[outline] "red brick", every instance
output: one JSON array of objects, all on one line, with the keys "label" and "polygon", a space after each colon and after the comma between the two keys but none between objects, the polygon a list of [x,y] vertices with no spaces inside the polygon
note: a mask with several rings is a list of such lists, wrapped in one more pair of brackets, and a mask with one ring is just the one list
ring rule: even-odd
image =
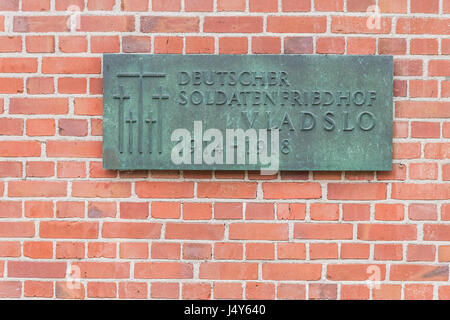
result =
[{"label": "red brick", "polygon": [[281,183],[263,183],[263,190],[265,199],[306,199],[321,198],[321,188],[319,183],[294,183],[285,182]]},{"label": "red brick", "polygon": [[277,287],[277,297],[278,299],[289,300],[304,300],[306,297],[306,286],[303,284],[279,283]]},{"label": "red brick", "polygon": [[329,264],[327,267],[327,279],[334,281],[365,281],[369,279],[371,275],[370,267],[374,266],[379,268],[380,281],[385,280],[386,269],[386,265],[374,264]]},{"label": "red brick", "polygon": [[124,299],[146,299],[148,296],[147,291],[148,293],[147,284],[148,283],[132,282],[122,282],[120,283],[119,284],[119,298]]},{"label": "red brick", "polygon": [[230,239],[247,240],[288,240],[288,224],[277,224],[255,223],[234,223],[230,225],[229,236]]},{"label": "red brick", "polygon": [[343,11],[344,5],[344,0],[337,0],[333,1],[325,0],[314,0],[314,4],[315,10],[320,11]]},{"label": "red brick", "polygon": [[85,258],[85,244],[81,242],[57,242],[56,245],[56,258],[59,259],[81,259]]},{"label": "red brick", "polygon": [[115,0],[89,0],[88,3],[88,10],[97,11],[95,10],[102,11],[112,11],[115,4]]},{"label": "red brick", "polygon": [[153,218],[168,219],[176,219],[180,218],[181,214],[181,207],[180,203],[176,202],[152,202],[151,209],[151,215]]},{"label": "red brick", "polygon": [[439,246],[438,261],[443,262],[449,262],[450,260],[450,246],[448,245],[441,245]]},{"label": "red brick", "polygon": [[219,242],[215,242],[214,247],[214,259],[219,260],[223,259],[228,260],[241,260],[243,257],[243,245],[239,243]]},{"label": "red brick", "polygon": [[305,264],[283,263],[264,263],[262,266],[262,278],[265,280],[295,280],[299,281],[310,280],[319,280],[321,277],[322,265],[318,264]]},{"label": "red brick", "polygon": [[147,219],[149,215],[149,205],[150,204],[146,203],[121,202],[120,205],[120,218],[123,219]]},{"label": "red brick", "polygon": [[406,183],[402,184],[398,183],[394,183],[392,186],[392,199],[401,199],[405,200],[409,199],[420,200],[431,200],[446,199],[450,198],[450,190],[447,185],[443,184],[420,184]]},{"label": "red brick", "polygon": [[199,32],[199,22],[200,22],[198,17],[176,17],[154,16],[142,16],[141,19],[141,32],[148,33],[176,33],[195,32]]},{"label": "red brick", "polygon": [[401,298],[401,289],[402,291],[401,285],[393,284],[381,284],[378,289],[376,286],[372,291],[372,298],[375,300],[400,300]]},{"label": "red brick", "polygon": [[370,290],[367,285],[349,284],[342,284],[341,287],[341,300],[368,300],[370,296]]},{"label": "red brick", "polygon": [[370,250],[370,245],[368,244],[352,243],[342,243],[341,246],[341,259],[367,259],[369,258]]},{"label": "red brick", "polygon": [[59,197],[66,196],[67,192],[66,188],[67,186],[66,182],[46,181],[47,182],[39,181],[11,181],[9,184],[8,196],[13,197]]},{"label": "red brick", "polygon": [[47,141],[47,157],[55,157],[86,158],[101,158],[102,152],[102,145],[100,141],[64,141]]},{"label": "red brick", "polygon": [[311,243],[309,246],[309,254],[310,260],[323,259],[337,259],[338,257],[338,245],[335,243]]},{"label": "red brick", "polygon": [[320,223],[321,224],[313,223],[296,223],[294,226],[294,238],[299,239],[327,239],[331,240],[338,239],[353,239],[353,228],[352,224],[342,224]]},{"label": "red brick", "polygon": [[22,287],[22,283],[18,281],[0,281],[0,298],[15,298],[17,299],[21,297]]},{"label": "red brick", "polygon": [[152,0],[152,10],[155,11],[180,11],[181,9],[181,1],[179,0]]},{"label": "red brick", "polygon": [[449,271],[449,265],[437,265],[399,264],[396,265],[391,265],[390,272],[390,280],[395,281],[448,281]]},{"label": "red brick", "polygon": [[250,12],[278,12],[278,1],[276,0],[249,0],[249,6]]},{"label": "red brick", "polygon": [[432,204],[425,204],[415,203],[410,205],[409,206],[409,219],[414,220],[437,220],[437,209],[436,205]]},{"label": "red brick", "polygon": [[32,218],[49,218],[53,217],[53,203],[48,201],[26,201],[25,204],[25,217]]},{"label": "red brick", "polygon": [[253,300],[271,300],[275,299],[275,284],[271,283],[257,282],[247,282],[246,285],[246,299]]},{"label": "red brick", "polygon": [[84,285],[79,281],[65,281],[63,282],[56,282],[55,285],[55,297],[58,299],[84,299],[85,291]]},{"label": "red brick", "polygon": [[332,284],[312,283],[314,284],[309,284],[309,296],[308,298],[312,300],[336,300],[337,298],[337,284]]},{"label": "red brick", "polygon": [[[267,19],[267,32],[286,33],[323,33],[326,31],[327,17],[287,17],[269,16]],[[261,32],[256,30],[253,32]]]},{"label": "red brick", "polygon": [[[311,2],[308,0],[282,0],[282,11],[285,12],[306,12],[311,11]],[[253,1],[257,1],[259,0],[255,0]]]},{"label": "red brick", "polygon": [[42,66],[42,72],[52,74],[101,74],[101,62],[100,58],[66,57],[43,57]]},{"label": "red brick", "polygon": [[35,233],[35,229],[34,222],[0,222],[0,238],[29,238],[34,237]]},{"label": "red brick", "polygon": [[440,300],[450,300],[450,286],[439,286],[438,291],[438,295]]},{"label": "red brick", "polygon": [[177,262],[140,262],[135,264],[134,277],[140,279],[144,278],[145,279],[193,279],[193,268],[192,264]]},{"label": "red brick", "polygon": [[19,0],[4,0],[0,5],[0,10],[5,11],[19,11]]},{"label": "red brick", "polygon": [[22,38],[17,36],[1,36],[0,39],[0,52],[21,52],[22,50]]},{"label": "red brick", "polygon": [[439,0],[411,0],[411,13],[438,13],[439,11]]},{"label": "red brick", "polygon": [[89,165],[89,176],[92,178],[112,178],[117,177],[117,171],[111,170],[107,170],[103,169],[102,162],[90,162]]},{"label": "red brick", "polygon": [[450,34],[450,30],[448,28],[448,23],[449,19],[432,18],[406,17],[399,17],[397,21],[396,34],[431,34],[446,35]]},{"label": "red brick", "polygon": [[375,240],[382,241],[389,241],[412,240],[417,240],[417,230],[416,225],[406,224],[358,224],[358,234],[357,238],[360,240],[367,240],[371,241]]},{"label": "red brick", "polygon": [[26,167],[26,176],[29,177],[50,177],[54,175],[54,163],[52,162],[38,161],[34,161],[30,162],[27,162]]},{"label": "red brick", "polygon": [[275,257],[275,247],[273,243],[247,243],[245,247],[246,247],[246,259],[249,260],[273,260]]},{"label": "red brick", "polygon": [[425,97],[429,98],[434,97],[436,98],[438,93],[438,82],[435,80],[429,80],[425,81],[421,80],[410,80],[409,83],[409,95],[411,98],[424,97]]},{"label": "red brick", "polygon": [[210,260],[212,256],[212,249],[211,244],[193,243],[184,243],[183,246],[183,259],[192,260]]},{"label": "red brick", "polygon": [[66,275],[66,262],[49,262],[15,261],[8,261],[8,277],[13,278],[64,278]]},{"label": "red brick", "polygon": [[53,238],[76,239],[96,239],[98,236],[98,231],[99,227],[98,222],[85,222],[77,221],[79,222],[59,221],[40,221],[40,238]]},{"label": "red brick", "polygon": [[340,183],[328,183],[328,200],[377,200],[386,199],[386,184],[382,183],[348,183],[344,184]]},{"label": "red brick", "polygon": [[280,220],[304,220],[306,215],[306,206],[305,204],[297,203],[290,203],[292,204],[284,203],[281,203],[277,204],[277,219]]},{"label": "red brick", "polygon": [[380,18],[380,28],[368,28],[368,21],[366,17],[340,16],[333,16],[331,23],[331,29],[332,33],[341,33],[374,34],[385,34],[390,33],[391,29],[391,18],[383,17]]},{"label": "red brick", "polygon": [[37,58],[0,58],[0,73],[35,73],[37,70]]},{"label": "red brick", "polygon": [[341,37],[320,37],[317,39],[316,46],[316,52],[322,54],[343,54],[345,50],[345,38]]},{"label": "red brick", "polygon": [[444,118],[450,116],[450,103],[446,102],[416,101],[397,101],[395,109],[395,116],[399,118]]},{"label": "red brick", "polygon": [[429,69],[428,74],[430,76],[450,76],[450,60],[431,60],[428,65]]},{"label": "red brick", "polygon": [[438,53],[438,43],[437,39],[411,39],[410,44],[410,53],[414,55],[416,54],[419,55],[437,55]]},{"label": "red brick", "polygon": [[50,77],[36,77],[34,78],[28,78],[26,82],[27,90],[28,94],[48,94],[53,93],[55,92],[54,85],[54,79]]},{"label": "red brick", "polygon": [[197,299],[206,300],[211,298],[211,285],[208,283],[183,283],[182,286],[182,299],[189,300],[187,299],[192,299],[199,300]]},{"label": "red brick", "polygon": [[413,163],[411,164],[410,165],[410,172],[409,177],[410,179],[425,180],[433,180],[437,179],[438,175],[438,167],[436,163]]},{"label": "red brick", "polygon": [[127,279],[130,275],[130,264],[127,262],[76,262],[72,263],[72,267],[79,267],[81,275],[80,273],[81,278],[85,278],[90,279],[94,278],[99,279],[106,279],[110,278],[121,279]]},{"label": "red brick", "polygon": [[407,39],[395,38],[381,38],[379,39],[378,40],[378,50],[379,54],[398,55],[402,55],[406,54],[407,45],[406,40]]},{"label": "red brick", "polygon": [[269,203],[247,203],[246,208],[245,219],[250,220],[273,220],[274,218],[274,209],[273,204]]},{"label": "red brick", "polygon": [[68,53],[72,53],[87,52],[88,43],[87,38],[88,37],[82,36],[60,36],[59,39],[59,49],[61,52]]},{"label": "red brick", "polygon": [[394,204],[379,203],[375,204],[375,220],[390,221],[400,221],[404,219],[404,208],[403,204]]},{"label": "red brick", "polygon": [[405,80],[394,80],[394,96],[406,97],[407,93],[407,81]]},{"label": "red brick", "polygon": [[134,16],[102,16],[84,15],[80,15],[80,26],[79,31],[90,32],[130,32],[135,30]]},{"label": "red brick", "polygon": [[425,158],[430,159],[449,159],[450,157],[450,143],[427,143],[425,146]]},{"label": "red brick", "polygon": [[433,261],[435,260],[436,252],[436,247],[433,245],[427,245],[409,244],[407,248],[407,261]]},{"label": "red brick", "polygon": [[70,10],[71,7],[75,7],[79,8],[79,11],[83,11],[84,7],[84,1],[82,0],[55,0],[55,9],[58,11],[63,11]]},{"label": "red brick", "polygon": [[188,12],[209,12],[213,11],[214,5],[214,1],[212,0],[185,0],[185,11]]},{"label": "red brick", "polygon": [[156,282],[155,282],[154,281],[151,285],[151,293],[150,293],[152,298],[163,299],[175,299],[179,298],[179,294],[180,290],[179,287],[179,283]]},{"label": "red brick", "polygon": [[27,52],[32,53],[51,53],[55,52],[55,41],[53,36],[29,36],[27,37],[26,38],[26,48]]},{"label": "red brick", "polygon": [[116,283],[108,282],[89,282],[87,285],[87,296],[93,298],[115,298],[117,295],[117,290]]},{"label": "red brick", "polygon": [[375,5],[375,0],[347,0],[347,11],[350,12],[367,12],[369,7]]},{"label": "red brick", "polygon": [[343,220],[346,221],[366,221],[370,219],[370,208],[369,204],[350,203],[346,203],[342,205],[343,216]]},{"label": "red brick", "polygon": [[116,53],[120,52],[120,40],[118,36],[92,36],[91,39],[91,52],[94,53]]},{"label": "red brick", "polygon": [[312,54],[313,52],[313,38],[311,37],[286,37],[284,40],[284,53],[289,54]]},{"label": "red brick", "polygon": [[293,259],[302,260],[306,259],[306,249],[305,244],[301,243],[278,243],[277,248],[277,258],[280,259]]},{"label": "red brick", "polygon": [[66,161],[62,161],[64,162],[58,162],[57,165],[57,176],[60,178],[82,178],[86,177],[86,167],[84,162]]},{"label": "red brick", "polygon": [[136,222],[103,222],[102,235],[105,238],[119,238],[142,239],[156,239],[160,238],[161,232],[161,224],[156,223]]},{"label": "red brick", "polygon": [[403,254],[403,250],[402,245],[392,244],[375,244],[374,249],[374,259],[377,260],[402,260]]},{"label": "red brick", "polygon": [[56,204],[56,217],[59,218],[81,218],[85,217],[85,203],[83,202],[69,201],[58,201]]},{"label": "red brick", "polygon": [[215,282],[213,288],[214,299],[242,299],[242,284],[238,283],[228,282]]},{"label": "red brick", "polygon": [[148,9],[148,0],[123,0],[121,3],[121,10],[124,11],[147,11]]},{"label": "red brick", "polygon": [[67,22],[67,16],[15,16],[13,22],[13,31],[16,32],[65,32],[69,31],[69,26],[70,26]]},{"label": "red brick", "polygon": [[236,262],[205,262],[200,264],[199,277],[200,279],[229,280],[256,280],[258,277],[258,263]]},{"label": "red brick", "polygon": [[182,246],[178,243],[160,242],[153,242],[151,246],[151,255],[152,259],[180,259],[181,247]]},{"label": "red brick", "polygon": [[27,297],[52,298],[53,296],[53,282],[47,281],[34,281],[30,280],[24,282],[24,296]]},{"label": "red brick", "polygon": [[281,42],[280,38],[276,37],[253,37],[252,40],[252,53],[257,54],[279,54],[281,51]]},{"label": "red brick", "polygon": [[16,119],[0,118],[0,135],[22,135],[23,133],[23,120],[21,119]]},{"label": "red brick", "polygon": [[433,298],[433,287],[432,285],[412,284],[406,284],[404,290],[404,299],[407,300],[432,300]]},{"label": "red brick", "polygon": [[[0,242],[0,257],[20,257],[21,255],[21,246],[20,242],[16,241],[7,241],[3,242]],[[2,266],[0,266],[1,270]]]},{"label": "red brick", "polygon": [[376,39],[370,38],[361,38],[357,37],[359,38],[347,38],[347,54],[375,54],[376,50]]},{"label": "red brick", "polygon": [[394,1],[390,0],[379,0],[378,5],[380,8],[380,12],[383,13],[406,13],[407,11],[407,0],[398,0]]},{"label": "red brick", "polygon": [[183,219],[186,220],[208,220],[212,218],[212,205],[209,203],[184,203],[183,206]]},{"label": "red brick", "polygon": [[241,198],[250,199],[256,197],[256,183],[232,182],[199,182],[198,185],[197,196],[200,198]]},{"label": "red brick", "polygon": [[217,9],[219,11],[244,11],[246,5],[245,0],[218,0]]},{"label": "red brick", "polygon": [[220,224],[213,224],[191,223],[188,224],[184,223],[166,223],[166,233],[165,235],[166,239],[178,239],[201,240],[222,240],[224,236],[224,225]]},{"label": "red brick", "polygon": [[33,241],[31,242],[24,242],[23,247],[23,255],[26,257],[34,259],[51,259],[53,256],[53,245],[51,242],[37,241]]},{"label": "red brick", "polygon": [[312,203],[310,206],[310,216],[311,220],[318,220],[329,221],[338,220],[339,216],[339,206],[338,204],[326,203]]},{"label": "red brick", "polygon": [[112,217],[112,218],[116,217],[116,204],[113,202],[104,202],[94,201],[92,202],[88,202],[88,216],[89,218],[93,218]]},{"label": "red brick", "polygon": [[14,161],[0,161],[0,177],[22,177],[22,163],[20,162]]},{"label": "red brick", "polygon": [[427,240],[434,241],[449,241],[450,237],[450,225],[446,225],[426,224],[423,228],[424,235],[423,238],[426,242]]},{"label": "red brick", "polygon": [[243,37],[226,37],[224,38],[220,38],[219,41],[219,53],[222,54],[247,54],[248,52],[248,39]]},{"label": "red brick", "polygon": [[88,257],[91,258],[115,258],[116,256],[116,243],[93,242],[92,242],[88,242]]},{"label": "red brick", "polygon": [[203,32],[208,33],[259,33],[263,31],[263,21],[262,17],[250,16],[252,17],[247,16],[221,17],[213,17],[205,17],[204,22],[203,28]]},{"label": "red brick", "polygon": [[186,53],[189,54],[210,53],[208,54],[214,53],[215,43],[214,37],[186,37]]},{"label": "red brick", "polygon": [[182,53],[183,47],[183,38],[181,37],[155,37],[154,42],[155,49],[154,47],[154,49],[155,53],[168,54]]},{"label": "red brick", "polygon": [[399,59],[395,59],[394,62],[394,75],[397,76],[421,76],[423,73],[423,64],[422,60],[413,60]]},{"label": "red brick", "polygon": [[119,257],[123,259],[148,259],[149,255],[149,251],[148,244],[146,243],[141,243],[137,242],[137,243],[128,242],[126,243],[120,243],[120,250]]},{"label": "red brick", "polygon": [[123,36],[122,39],[122,44],[123,52],[126,53],[145,53],[145,52],[149,53],[151,49],[151,39],[150,37],[140,36]]}]

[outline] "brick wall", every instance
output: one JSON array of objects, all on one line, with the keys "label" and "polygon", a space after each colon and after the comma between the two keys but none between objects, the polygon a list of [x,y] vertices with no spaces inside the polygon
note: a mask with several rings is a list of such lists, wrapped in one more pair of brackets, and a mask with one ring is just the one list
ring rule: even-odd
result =
[{"label": "brick wall", "polygon": [[[112,298],[381,299],[449,299],[450,223],[450,121],[450,0],[0,0],[0,298]],[[122,53],[301,54],[394,54],[395,68],[394,170],[390,172],[282,172],[276,176],[262,176],[254,172],[120,172],[103,170],[101,161],[102,109],[102,55],[106,52]],[[378,5],[381,12],[378,28],[369,28],[367,20],[376,25],[376,18],[365,12],[370,5]],[[378,279],[382,282],[370,289],[365,280]]]}]

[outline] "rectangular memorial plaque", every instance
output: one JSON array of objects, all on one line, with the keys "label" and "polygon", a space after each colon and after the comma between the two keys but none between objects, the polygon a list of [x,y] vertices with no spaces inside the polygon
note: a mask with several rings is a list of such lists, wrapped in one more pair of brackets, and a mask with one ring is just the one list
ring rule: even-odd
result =
[{"label": "rectangular memorial plaque", "polygon": [[258,170],[266,168],[273,170],[392,170],[393,57],[388,56],[281,55],[165,55],[105,54],[104,58],[103,101],[103,164],[106,169],[132,170],[137,169],[180,170]]}]

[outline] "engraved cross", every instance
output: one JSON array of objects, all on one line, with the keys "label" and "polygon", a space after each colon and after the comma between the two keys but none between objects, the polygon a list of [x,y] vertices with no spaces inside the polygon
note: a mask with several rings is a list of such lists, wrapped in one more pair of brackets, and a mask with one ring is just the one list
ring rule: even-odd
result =
[{"label": "engraved cross", "polygon": [[118,111],[119,117],[119,152],[123,154],[123,123],[124,111],[123,109],[125,100],[130,99],[130,96],[128,96],[124,94],[124,90],[122,85],[120,85],[119,89],[119,93],[113,96],[114,99],[118,99],[119,101],[119,107]]},{"label": "engraved cross", "polygon": [[159,88],[159,92],[156,94],[152,96],[152,98],[158,101],[157,109],[158,115],[158,137],[159,135],[158,144],[158,150],[161,155],[162,152],[162,129],[163,125],[162,120],[162,115],[161,104],[163,100],[167,100],[171,97],[167,94],[163,93],[163,89],[161,85]]},{"label": "engraved cross", "polygon": [[130,110],[129,115],[129,119],[126,120],[126,122],[129,126],[129,141],[128,150],[130,154],[134,152],[132,150],[133,146],[133,130],[132,125],[138,121],[134,119],[133,116],[132,112]]}]

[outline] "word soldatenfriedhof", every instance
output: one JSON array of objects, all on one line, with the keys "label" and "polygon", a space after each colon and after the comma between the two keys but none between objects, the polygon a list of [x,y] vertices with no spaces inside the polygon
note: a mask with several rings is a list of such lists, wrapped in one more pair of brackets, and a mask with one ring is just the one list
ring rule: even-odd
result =
[{"label": "word soldatenfriedhof", "polygon": [[163,55],[106,54],[104,58],[103,137],[103,163],[105,169],[132,170],[146,169],[163,170],[258,170],[266,168],[276,170],[392,170],[392,138],[393,60],[391,56],[277,55]]}]

